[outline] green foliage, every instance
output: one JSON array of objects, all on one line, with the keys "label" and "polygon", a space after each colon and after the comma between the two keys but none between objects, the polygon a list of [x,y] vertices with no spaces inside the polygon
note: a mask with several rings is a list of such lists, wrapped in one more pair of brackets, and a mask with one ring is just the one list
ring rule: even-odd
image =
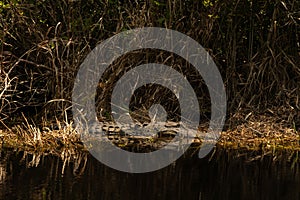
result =
[{"label": "green foliage", "polygon": [[210,0],[203,0],[203,5],[206,7],[211,7],[215,4]]}]

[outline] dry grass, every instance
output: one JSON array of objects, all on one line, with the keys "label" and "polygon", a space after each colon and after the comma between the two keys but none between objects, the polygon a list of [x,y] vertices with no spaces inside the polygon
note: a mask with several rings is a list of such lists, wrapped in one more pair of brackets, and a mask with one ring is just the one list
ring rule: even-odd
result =
[{"label": "dry grass", "polygon": [[14,127],[9,131],[1,131],[1,135],[2,147],[7,148],[17,148],[29,151],[38,151],[48,153],[55,153],[64,151],[65,149],[78,150],[83,149],[83,146],[80,140],[79,136],[73,128],[72,124],[68,124],[58,130],[51,130],[45,126],[42,130],[35,126],[27,124],[29,125],[18,125]]},{"label": "dry grass", "polygon": [[297,111],[293,108],[280,107],[275,109],[269,109],[261,114],[256,114],[252,111],[247,112],[243,115],[240,113],[232,117],[231,121],[235,123],[235,125],[231,125],[231,128],[223,132],[218,144],[224,148],[235,149],[262,150],[280,151],[281,150],[289,150],[300,151],[300,128],[295,126],[296,122],[294,122],[298,120],[298,115]]},{"label": "dry grass", "polygon": [[[71,100],[73,84],[78,69],[85,57],[95,46],[111,36],[124,30],[147,26],[164,27],[179,31],[191,37],[201,44],[212,56],[222,74],[228,98],[228,113],[227,128],[218,144],[224,148],[271,149],[299,149],[300,108],[299,103],[300,60],[299,49],[299,12],[300,4],[298,0],[262,1],[255,3],[247,0],[207,1],[185,1],[179,0],[163,2],[155,1],[128,1],[122,5],[117,1],[66,1],[21,1],[3,1],[4,6],[0,8],[0,127],[7,130],[1,132],[2,146],[52,152],[70,149],[83,148],[78,135],[72,128],[71,120]],[[193,72],[186,62],[167,52],[157,52],[142,51],[129,54],[116,61],[99,81],[99,88],[97,100],[99,115],[110,118],[109,96],[115,83],[125,71],[140,64],[152,62],[166,64],[186,75],[198,96],[202,114],[209,119],[210,106],[209,95],[201,77]],[[165,92],[144,88],[138,95],[159,100],[164,96],[154,96]],[[176,101],[171,101],[170,111],[177,112]],[[142,107],[139,98],[132,106]],[[54,123],[58,125],[58,130],[53,130],[50,125]],[[154,102],[147,102],[146,109]],[[288,109],[280,109],[281,105]]]},{"label": "dry grass", "polygon": [[262,117],[252,121],[252,120],[244,124],[240,125],[233,129],[230,129],[222,133],[220,140],[218,144],[223,148],[230,149],[236,149],[259,150],[272,150],[276,151],[281,150],[289,150],[300,151],[300,133],[294,129],[288,128],[281,124],[277,124],[273,122],[273,119],[261,119],[265,117]]},{"label": "dry grass", "polygon": [[[254,152],[271,153],[275,155],[282,152],[288,152],[292,153],[300,151],[300,132],[294,127],[281,118],[271,116],[275,113],[270,111],[269,115],[265,114],[253,114],[237,115],[231,118],[234,122],[243,121],[238,124],[222,132],[221,136],[216,146],[222,150],[232,150]],[[9,131],[0,131],[0,136],[2,143],[2,148],[15,148],[32,152],[49,153],[67,157],[72,157],[78,152],[87,152],[87,149],[84,147],[79,135],[74,129],[72,123],[68,124],[61,124],[58,122],[57,130],[52,130],[46,127],[41,129],[32,125],[25,119],[26,123],[22,126],[18,125],[14,127]],[[152,138],[132,138],[125,136],[121,136],[115,135],[111,141],[118,147],[131,151],[136,151],[149,152],[161,147],[168,143],[173,137]],[[192,148],[195,149],[201,148],[201,138],[195,138]],[[201,131],[207,130],[207,126],[202,126]],[[281,108],[282,111],[287,108]],[[277,112],[281,112],[279,108]]]},{"label": "dry grass", "polygon": [[[40,2],[24,1],[17,0],[13,2],[4,0],[0,11],[0,90],[0,124],[14,124],[20,122],[15,116],[21,116],[21,112],[25,113],[26,117],[34,118],[36,125],[57,118],[63,119],[66,111],[70,116],[72,89],[77,70],[85,57],[95,46],[111,36],[122,31],[138,27],[151,26],[164,27],[179,31],[193,38],[198,42],[210,53],[220,70],[226,87],[229,102],[228,109],[230,113],[234,113],[246,107],[264,109],[275,103],[279,106],[289,104],[299,110],[299,97],[300,91],[298,87],[300,79],[299,34],[299,2],[295,0],[286,0],[278,2],[270,1],[262,1],[254,4],[247,0],[237,1],[184,1],[180,0],[163,2],[155,1],[129,1],[121,5],[118,1],[110,1],[100,2],[79,0],[70,2],[65,0]],[[142,56],[132,52],[129,62],[124,58],[111,67],[122,70],[148,61],[167,64],[184,73],[188,67],[184,62],[178,62],[177,58],[165,52],[157,52],[156,56],[149,54]],[[199,99],[208,99],[208,94],[203,91],[202,83],[199,77],[190,72],[187,77],[198,90]],[[109,79],[100,81],[111,84],[104,89],[110,90],[118,76],[117,72],[108,73]]]}]

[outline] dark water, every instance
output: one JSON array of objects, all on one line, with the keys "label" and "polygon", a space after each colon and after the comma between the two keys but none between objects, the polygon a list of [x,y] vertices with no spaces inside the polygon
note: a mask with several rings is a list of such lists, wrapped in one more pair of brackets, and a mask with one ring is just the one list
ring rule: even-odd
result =
[{"label": "dark water", "polygon": [[23,152],[6,151],[2,151],[0,163],[0,199],[7,199],[98,199],[115,200],[122,199],[126,200],[157,199],[161,200],[165,199],[169,200],[180,199],[196,200],[203,199],[228,199],[232,200],[239,199],[300,199],[300,182],[299,163],[292,163],[294,155],[290,160],[281,158],[280,161],[273,161],[272,157],[265,156],[264,159],[249,162],[249,158],[243,157],[237,158],[236,153],[220,153],[214,156],[212,160],[206,158],[201,160],[196,157],[182,158],[178,160],[175,164],[155,172],[143,174],[130,174],[117,171],[103,165],[89,155],[80,155],[76,162],[64,163],[60,158],[53,156],[41,156],[29,154],[25,156]]}]

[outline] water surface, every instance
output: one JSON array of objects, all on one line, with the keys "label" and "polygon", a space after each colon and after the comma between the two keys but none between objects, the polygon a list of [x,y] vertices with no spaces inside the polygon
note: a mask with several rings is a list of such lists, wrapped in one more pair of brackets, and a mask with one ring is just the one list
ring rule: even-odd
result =
[{"label": "water surface", "polygon": [[195,157],[182,157],[175,163],[158,171],[144,174],[131,174],[117,171],[102,164],[88,154],[78,156],[77,161],[73,162],[63,162],[61,158],[54,156],[41,156],[29,154],[24,154],[24,152],[8,151],[1,151],[0,170],[0,199],[75,199],[73,200],[86,199],[120,200],[163,199],[169,200],[181,199],[195,200],[204,199],[220,199],[224,200],[247,199],[251,200],[258,199],[300,199],[300,182],[299,163],[292,163],[293,159],[281,159],[278,161],[273,161],[273,156],[266,156],[262,159],[251,161],[246,157],[237,157],[235,153],[229,153],[223,152],[216,155],[209,161],[209,157],[202,159]]}]

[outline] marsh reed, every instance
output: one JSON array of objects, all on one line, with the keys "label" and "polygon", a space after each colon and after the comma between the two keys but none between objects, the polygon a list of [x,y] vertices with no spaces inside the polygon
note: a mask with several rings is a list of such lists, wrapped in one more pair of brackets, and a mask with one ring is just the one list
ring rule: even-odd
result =
[{"label": "marsh reed", "polygon": [[[300,78],[300,49],[299,44],[300,4],[298,0],[254,1],[245,0],[207,1],[185,1],[179,0],[162,2],[158,1],[100,1],[82,0],[72,1],[62,0],[39,1],[21,0],[11,1],[5,0],[0,2],[0,126],[11,134],[6,135],[16,142],[19,136],[34,146],[37,141],[50,141],[43,144],[57,147],[62,140],[64,145],[77,141],[77,137],[68,125],[72,123],[71,96],[76,72],[86,56],[97,44],[119,32],[139,27],[152,26],[168,28],[182,32],[199,42],[212,56],[222,75],[228,98],[228,114],[225,131],[232,130],[242,138],[239,129],[252,130],[250,134],[269,135],[267,126],[257,131],[255,125],[251,124],[250,118],[268,126],[270,120],[267,116],[271,116],[271,125],[285,128],[283,132],[289,135],[289,130],[298,136],[300,124],[299,88]],[[195,74],[190,65],[180,58],[167,52],[146,50],[133,52],[116,60],[100,80],[97,92],[98,118],[106,120],[111,117],[110,111],[109,96],[115,83],[123,72],[142,63],[154,62],[168,64],[187,76],[198,96],[204,119],[208,120],[210,116],[210,101],[206,86],[199,74]],[[139,93],[148,97],[154,96],[153,91],[147,93],[147,87]],[[52,129],[53,125],[67,124],[58,131]],[[270,137],[275,137],[281,130],[275,128]],[[168,102],[172,111],[176,112],[176,100],[174,105]],[[138,102],[133,102],[132,107],[139,106]],[[115,69],[121,72],[116,74]]]}]

